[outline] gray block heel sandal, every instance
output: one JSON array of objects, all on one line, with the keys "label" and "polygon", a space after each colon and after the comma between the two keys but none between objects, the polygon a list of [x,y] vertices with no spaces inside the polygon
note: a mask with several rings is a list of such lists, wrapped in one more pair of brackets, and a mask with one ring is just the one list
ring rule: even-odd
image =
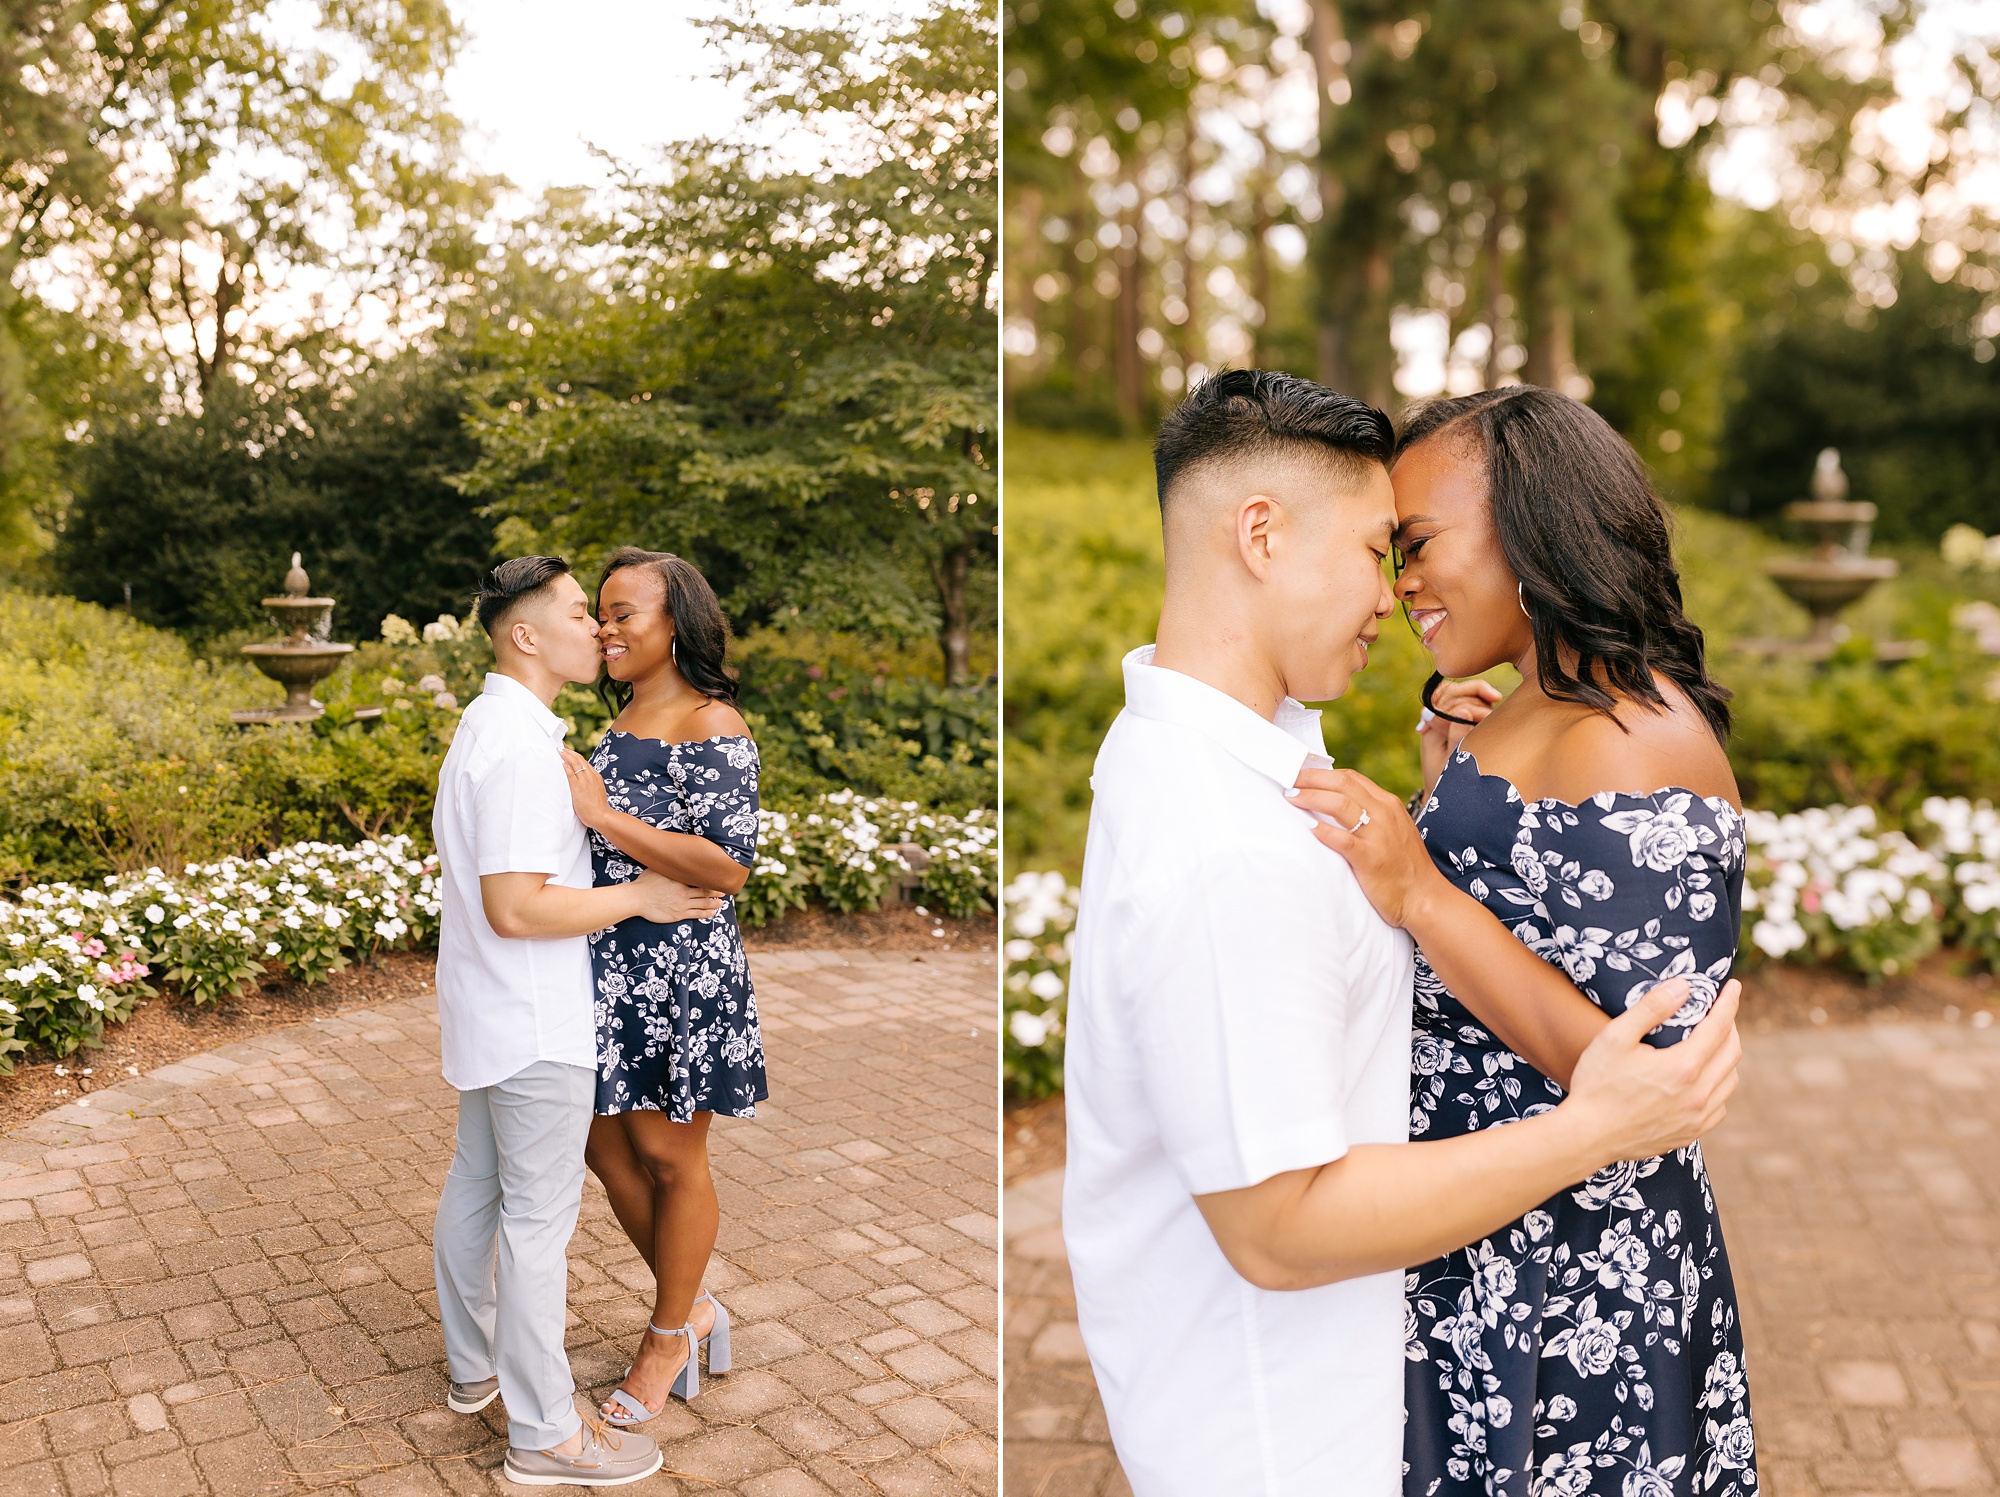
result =
[{"label": "gray block heel sandal", "polygon": [[[675,1329],[662,1328],[649,1322],[649,1331],[662,1336],[684,1336],[690,1353],[670,1388],[669,1395],[691,1400],[700,1394],[699,1350],[707,1347],[711,1375],[727,1374],[732,1365],[729,1316],[725,1308],[705,1291],[696,1297],[695,1305],[706,1299],[715,1309],[715,1319],[709,1334],[697,1337],[691,1323]],[[607,1402],[618,1406],[618,1412],[603,1412],[607,1422],[621,1428],[642,1423],[658,1416],[665,1408],[651,1409],[621,1387],[613,1391]]]}]

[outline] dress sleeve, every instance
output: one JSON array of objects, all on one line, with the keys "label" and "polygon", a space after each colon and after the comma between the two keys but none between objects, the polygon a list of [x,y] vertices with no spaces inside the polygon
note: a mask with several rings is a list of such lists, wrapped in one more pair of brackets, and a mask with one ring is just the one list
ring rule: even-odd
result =
[{"label": "dress sleeve", "polygon": [[759,757],[755,742],[745,736],[714,739],[701,747],[698,773],[687,776],[686,783],[691,819],[699,834],[718,845],[734,860],[746,867],[754,867],[759,829]]},{"label": "dress sleeve", "polygon": [[1681,789],[1646,796],[1606,793],[1573,808],[1548,801],[1523,808],[1510,870],[1535,902],[1514,927],[1516,935],[1549,961],[1561,965],[1580,989],[1610,1015],[1621,1014],[1656,984],[1679,976],[1690,981],[1690,1001],[1646,1038],[1657,1047],[1676,1043],[1707,1013],[1731,970],[1739,938],[1744,857],[1740,817],[1724,802],[1706,802]]}]

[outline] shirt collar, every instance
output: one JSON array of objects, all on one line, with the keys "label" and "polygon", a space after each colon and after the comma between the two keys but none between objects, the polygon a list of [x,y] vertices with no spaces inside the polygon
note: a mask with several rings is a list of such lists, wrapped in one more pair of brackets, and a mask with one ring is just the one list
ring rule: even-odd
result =
[{"label": "shirt collar", "polygon": [[554,739],[561,740],[566,734],[565,724],[532,691],[519,681],[498,672],[490,672],[485,676],[482,690],[484,694],[512,702],[529,711],[537,726]]},{"label": "shirt collar", "polygon": [[1188,675],[1152,664],[1155,647],[1149,644],[1129,652],[1123,663],[1127,709],[1140,717],[1184,727],[1209,738],[1251,768],[1289,790],[1303,767],[1330,767],[1332,761],[1325,754],[1320,712],[1287,697],[1282,700],[1273,719],[1269,721],[1229,695]]}]

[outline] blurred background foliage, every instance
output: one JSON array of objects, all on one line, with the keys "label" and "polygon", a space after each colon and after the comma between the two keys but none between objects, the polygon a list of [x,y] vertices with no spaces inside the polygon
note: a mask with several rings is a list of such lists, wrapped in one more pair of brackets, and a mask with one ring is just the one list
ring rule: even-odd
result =
[{"label": "blurred background foliage", "polygon": [[1406,398],[1524,379],[1588,398],[1645,456],[1673,500],[1761,519],[1800,494],[1818,448],[1840,446],[1860,497],[1882,506],[1881,535],[1935,539],[1954,519],[2000,530],[1990,451],[2000,400],[1994,182],[2000,78],[1995,11],[1942,4],[1696,0],[1670,6],[1583,0],[1202,0],[1144,7],[1133,0],[1006,0],[1004,137],[1008,160],[1006,407],[1020,424],[1139,435],[1193,378],[1224,364],[1289,368],[1392,408]]},{"label": "blurred background foliage", "polygon": [[[840,787],[956,810],[997,804],[997,18],[974,0],[933,0],[890,16],[803,5],[778,14],[718,4],[700,24],[747,107],[726,138],[670,142],[593,194],[562,190],[505,211],[507,185],[471,169],[442,82],[465,37],[446,0],[293,8],[268,0],[219,0],[160,26],[157,11],[118,0],[24,0],[0,16],[0,477],[0,878],[78,875],[285,842],[426,829],[437,762],[490,657],[464,616],[481,572],[503,557],[545,550],[568,556],[587,585],[619,544],[680,552],[712,578],[739,637],[745,709],[765,746],[767,796],[804,799]],[[227,711],[279,699],[236,651],[272,630],[257,601],[278,590],[293,550],[336,606],[332,635],[362,646],[319,691],[329,712],[310,728],[236,733]],[[587,745],[610,718],[594,692],[573,687],[557,703]]]}]

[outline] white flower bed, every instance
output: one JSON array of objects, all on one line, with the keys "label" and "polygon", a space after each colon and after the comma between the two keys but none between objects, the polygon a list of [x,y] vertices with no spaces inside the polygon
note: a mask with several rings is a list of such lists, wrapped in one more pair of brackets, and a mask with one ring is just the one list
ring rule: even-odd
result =
[{"label": "white flower bed", "polygon": [[441,909],[435,856],[418,858],[408,837],[347,847],[304,842],[256,859],[229,858],[170,876],[158,869],[109,877],[96,887],[59,884],[30,886],[0,907],[0,1061],[32,1042],[46,1043],[62,1055],[98,1039],[104,1022],[124,1019],[158,979],[202,1003],[233,993],[273,963],[301,981],[318,981],[346,964],[351,953],[428,941],[435,934]]},{"label": "white flower bed", "polygon": [[1985,801],[1974,803],[1963,797],[1949,798],[1931,797],[1922,804],[1922,819],[1935,833],[1931,845],[1950,871],[1946,916],[1946,936],[1954,942],[1983,956],[1991,966],[2000,967],[2000,812]]},{"label": "white flower bed", "polygon": [[1072,948],[1079,893],[1060,872],[1022,872],[1007,885],[1003,895],[1006,974],[1003,1005],[1005,1010],[1004,1065],[1009,1089],[1030,1096],[1050,1093],[1061,1087],[1062,1048]]},{"label": "white flower bed", "polygon": [[[1948,938],[2000,969],[2000,810],[1985,802],[1934,797],[1925,802],[1913,836],[1882,826],[1869,807],[1832,806],[1783,815],[1746,811],[1748,858],[1744,894],[1744,942],[1738,960],[1844,964],[1868,976],[1891,976],[1908,969]],[[1006,1070],[1009,1089],[1032,1097],[1060,1088],[1063,1029],[1078,892],[1059,872],[1026,871],[1015,876],[1004,891]]]},{"label": "white flower bed", "polygon": [[824,795],[803,811],[760,810],[759,854],[748,885],[737,897],[738,918],[753,927],[816,899],[839,911],[876,909],[911,865],[894,847],[908,844],[922,849],[929,859],[918,876],[920,896],[927,907],[962,919],[991,909],[998,878],[998,820],[990,810],[974,809],[962,817],[924,811],[917,803],[874,800],[845,791]]},{"label": "white flower bed", "polygon": [[1835,806],[1782,815],[1751,811],[1744,817],[1749,853],[1744,901],[1748,944],[1767,958],[1846,963],[1869,976],[1892,975],[1909,968],[1939,944],[1948,873],[1944,860],[1899,831],[1880,829],[1873,808]]}]

